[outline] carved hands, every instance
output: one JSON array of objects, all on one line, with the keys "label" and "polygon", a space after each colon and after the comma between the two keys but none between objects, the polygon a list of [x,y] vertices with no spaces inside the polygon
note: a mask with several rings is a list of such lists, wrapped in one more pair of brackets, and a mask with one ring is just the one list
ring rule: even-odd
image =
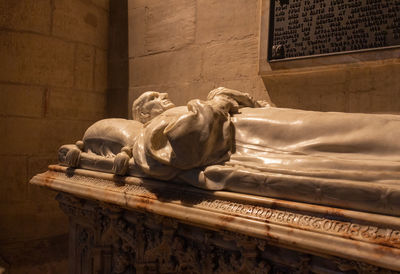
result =
[{"label": "carved hands", "polygon": [[235,90],[222,87],[218,88],[213,90],[208,94],[207,99],[209,101],[215,102],[217,105],[231,113],[237,113],[240,108],[247,107],[257,108],[260,107],[267,107],[272,106],[267,100],[257,101],[247,93]]}]

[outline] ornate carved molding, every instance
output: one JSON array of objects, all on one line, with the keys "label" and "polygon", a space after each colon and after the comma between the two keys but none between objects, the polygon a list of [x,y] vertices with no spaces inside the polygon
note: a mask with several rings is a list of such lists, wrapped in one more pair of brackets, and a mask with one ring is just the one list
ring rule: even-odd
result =
[{"label": "ornate carved molding", "polygon": [[352,261],[330,256],[320,256],[292,250],[272,245],[266,240],[239,233],[222,230],[213,230],[193,226],[169,217],[149,213],[127,210],[103,203],[74,197],[68,194],[61,193],[56,196],[60,206],[71,219],[73,230],[73,235],[71,243],[76,251],[75,257],[71,259],[75,273],[222,273],[309,273],[319,271],[335,271],[339,273],[390,273],[393,272],[362,262]]}]

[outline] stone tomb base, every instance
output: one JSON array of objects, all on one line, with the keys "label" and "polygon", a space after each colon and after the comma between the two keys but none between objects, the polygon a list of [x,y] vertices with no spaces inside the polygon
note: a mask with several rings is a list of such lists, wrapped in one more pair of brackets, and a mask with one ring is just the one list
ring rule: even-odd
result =
[{"label": "stone tomb base", "polygon": [[59,191],[57,198],[63,211],[70,217],[70,273],[259,273],[393,273],[400,270],[400,217],[347,210],[222,191],[210,192],[179,184],[128,177],[117,177],[109,174],[84,170],[73,170],[58,166],[50,166],[48,171],[33,178],[30,183]]}]

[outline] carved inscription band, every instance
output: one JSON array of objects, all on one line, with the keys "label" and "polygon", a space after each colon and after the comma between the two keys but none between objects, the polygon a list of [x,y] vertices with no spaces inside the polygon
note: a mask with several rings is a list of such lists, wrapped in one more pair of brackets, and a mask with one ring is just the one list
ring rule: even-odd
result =
[{"label": "carved inscription band", "polygon": [[[212,210],[228,214],[250,218],[281,225],[289,226],[301,229],[344,237],[396,247],[400,247],[400,231],[387,228],[341,221],[325,218],[274,209],[261,206],[252,205],[229,201],[230,200],[214,199],[209,196],[189,191],[175,190],[171,187],[170,189],[162,191],[162,198],[167,201],[185,201],[185,203],[190,203],[193,207],[201,209]],[[116,188],[115,190],[122,193],[156,200],[161,198],[143,186],[131,184],[125,184]],[[94,183],[86,177],[76,175],[70,179],[75,180],[77,184],[89,185],[104,188],[110,188],[110,181],[97,179]]]},{"label": "carved inscription band", "polygon": [[362,225],[354,223],[346,222],[300,214],[257,206],[247,205],[221,200],[208,200],[200,202],[201,206],[235,214],[242,215],[248,217],[253,217],[267,221],[272,223],[281,224],[308,230],[341,236],[349,237],[355,239],[370,242],[376,242],[390,246],[399,247],[400,245],[400,231],[387,228],[379,228],[374,226]]}]

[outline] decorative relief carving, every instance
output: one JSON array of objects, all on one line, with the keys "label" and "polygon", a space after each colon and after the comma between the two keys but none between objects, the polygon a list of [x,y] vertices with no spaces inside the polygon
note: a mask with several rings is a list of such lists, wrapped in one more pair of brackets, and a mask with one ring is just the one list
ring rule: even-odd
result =
[{"label": "decorative relief carving", "polygon": [[390,274],[399,273],[397,272],[380,268],[372,265],[361,262],[345,260],[343,259],[338,259],[336,262],[339,269],[344,272],[349,271],[356,271],[356,273],[363,274]]},{"label": "decorative relief carving", "polygon": [[[118,191],[128,194],[141,197],[148,199],[156,199],[161,198],[165,201],[170,201],[179,200],[192,205],[197,208],[201,208],[209,210],[213,210],[227,214],[237,215],[264,221],[275,224],[279,224],[287,226],[339,236],[363,241],[372,242],[394,247],[400,247],[400,231],[385,227],[380,227],[330,219],[317,216],[313,216],[259,206],[239,203],[221,199],[215,199],[210,196],[194,192],[189,190],[187,191],[177,190],[172,187],[164,190],[158,198],[154,193],[142,186],[129,184],[118,187]],[[87,177],[77,176],[76,181],[84,185],[91,185],[90,180],[82,179]],[[104,180],[95,183],[100,187],[105,187],[109,186],[109,181]]]},{"label": "decorative relief carving", "polygon": [[111,226],[111,231],[115,232],[115,236],[113,247],[114,251],[113,256],[113,260],[112,264],[113,268],[113,273],[129,273],[134,272],[135,259],[136,255],[136,236],[137,234],[135,226],[126,222],[123,219],[119,218],[112,221]]},{"label": "decorative relief carving", "polygon": [[78,270],[80,270],[80,273],[93,273],[92,264],[88,263],[93,255],[92,253],[94,248],[94,237],[93,233],[90,228],[84,226],[78,225],[76,227],[76,232],[77,237],[75,242],[76,246],[77,257],[80,258],[81,264],[78,264]]},{"label": "decorative relief carving", "polygon": [[345,273],[355,271],[359,273],[391,273],[371,265],[335,258],[320,257],[269,245],[266,240],[255,238],[240,234],[226,231],[211,231],[180,223],[173,219],[166,217],[124,210],[91,201],[77,199],[65,194],[59,194],[57,198],[61,207],[71,218],[74,228],[75,241],[70,241],[75,251],[73,260],[76,273],[116,273],[120,274],[135,273],[308,273],[313,269],[322,269],[326,272]]}]

